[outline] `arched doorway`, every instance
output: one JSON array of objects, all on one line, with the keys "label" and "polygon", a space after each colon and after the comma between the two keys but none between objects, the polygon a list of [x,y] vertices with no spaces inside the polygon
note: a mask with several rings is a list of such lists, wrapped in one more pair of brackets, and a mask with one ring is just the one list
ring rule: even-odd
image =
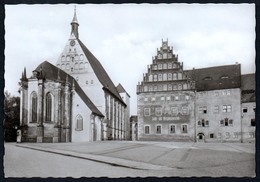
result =
[{"label": "arched doorway", "polygon": [[200,142],[204,142],[205,141],[205,137],[204,133],[198,133],[197,136],[197,141]]}]

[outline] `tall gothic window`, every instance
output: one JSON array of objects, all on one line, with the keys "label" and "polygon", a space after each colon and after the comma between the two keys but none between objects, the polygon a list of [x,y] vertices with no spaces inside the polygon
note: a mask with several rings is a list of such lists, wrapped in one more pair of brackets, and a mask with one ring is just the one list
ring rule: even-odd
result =
[{"label": "tall gothic window", "polygon": [[37,122],[37,96],[36,92],[33,92],[31,95],[31,122]]},{"label": "tall gothic window", "polygon": [[77,115],[76,120],[76,131],[82,131],[83,129],[83,119],[81,115]]},{"label": "tall gothic window", "polygon": [[46,96],[46,121],[49,122],[51,121],[52,117],[52,97],[50,93],[49,92]]}]

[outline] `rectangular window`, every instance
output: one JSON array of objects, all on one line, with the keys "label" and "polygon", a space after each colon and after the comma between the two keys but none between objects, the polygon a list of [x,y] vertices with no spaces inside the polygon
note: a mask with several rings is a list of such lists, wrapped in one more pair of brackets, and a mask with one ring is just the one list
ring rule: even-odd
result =
[{"label": "rectangular window", "polygon": [[254,113],[256,110],[256,108],[254,106],[253,109]]},{"label": "rectangular window", "polygon": [[187,125],[182,125],[182,131],[180,132],[185,133],[189,132],[187,130]]},{"label": "rectangular window", "polygon": [[210,138],[214,138],[214,134],[212,132],[210,135]]},{"label": "rectangular window", "polygon": [[243,107],[242,110],[243,113],[247,113],[248,109],[247,107]]},{"label": "rectangular window", "polygon": [[179,99],[179,97],[177,96],[175,96],[175,100],[178,101]]},{"label": "rectangular window", "polygon": [[150,108],[144,108],[144,116],[150,116]]},{"label": "rectangular window", "polygon": [[157,116],[161,116],[162,114],[162,108],[160,106],[159,108],[155,108],[155,115]]},{"label": "rectangular window", "polygon": [[145,126],[145,134],[150,134],[150,126]]},{"label": "rectangular window", "polygon": [[233,126],[233,120],[231,118],[229,121],[229,126]]},{"label": "rectangular window", "polygon": [[256,126],[255,121],[255,119],[251,119],[251,126]]},{"label": "rectangular window", "polygon": [[161,134],[161,125],[157,125],[156,128],[156,134]]},{"label": "rectangular window", "polygon": [[191,99],[190,98],[189,95],[186,95],[185,98],[187,100]]},{"label": "rectangular window", "polygon": [[146,98],[145,96],[144,101],[147,102],[148,100],[147,96]]},{"label": "rectangular window", "polygon": [[157,98],[153,97],[152,96],[151,101],[155,101],[156,99]]},{"label": "rectangular window", "polygon": [[228,126],[228,118],[225,118],[224,122],[225,126]]},{"label": "rectangular window", "polygon": [[220,120],[220,126],[224,126],[224,120]]},{"label": "rectangular window", "polygon": [[175,132],[175,125],[170,125],[170,134],[176,133]]},{"label": "rectangular window", "polygon": [[164,101],[165,99],[165,97],[163,95],[161,98],[161,101]]},{"label": "rectangular window", "polygon": [[171,99],[170,95],[169,97],[168,95],[166,98],[167,101],[170,101]]},{"label": "rectangular window", "polygon": [[205,126],[209,126],[209,121],[207,119],[205,122]]},{"label": "rectangular window", "polygon": [[207,107],[205,106],[200,106],[199,109],[199,113],[206,114],[207,112]]},{"label": "rectangular window", "polygon": [[220,106],[216,105],[214,107],[214,113],[219,113],[219,107]]},{"label": "rectangular window", "polygon": [[222,111],[226,113],[227,112],[231,112],[232,109],[231,105],[223,105],[223,107]]}]

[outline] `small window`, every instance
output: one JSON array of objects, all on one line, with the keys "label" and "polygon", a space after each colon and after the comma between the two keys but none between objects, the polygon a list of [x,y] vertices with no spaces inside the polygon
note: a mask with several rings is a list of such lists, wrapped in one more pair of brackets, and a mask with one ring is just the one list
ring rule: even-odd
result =
[{"label": "small window", "polygon": [[182,133],[187,133],[188,132],[187,129],[187,125],[182,125]]},{"label": "small window", "polygon": [[156,99],[157,98],[153,97],[152,96],[151,101],[156,101]]},{"label": "small window", "polygon": [[230,133],[228,132],[226,132],[226,138],[230,138]]},{"label": "small window", "polygon": [[214,107],[214,113],[219,113],[219,107],[220,106],[216,105]]},{"label": "small window", "polygon": [[224,120],[220,120],[220,126],[224,126]]},{"label": "small window", "polygon": [[156,86],[154,86],[154,91],[157,91],[158,87]]},{"label": "small window", "polygon": [[157,75],[155,75],[157,74],[153,75],[153,81],[157,81],[158,79],[157,80]]},{"label": "small window", "polygon": [[251,126],[256,126],[255,121],[255,119],[251,119]]},{"label": "small window", "polygon": [[215,91],[214,94],[214,96],[219,96],[219,92]]},{"label": "small window", "polygon": [[179,99],[179,97],[177,96],[175,96],[175,100],[178,101]]},{"label": "small window", "polygon": [[210,76],[206,77],[202,80],[212,80],[212,77],[208,77]]},{"label": "small window", "polygon": [[168,69],[171,69],[172,67],[172,63],[168,63]]},{"label": "small window", "polygon": [[145,134],[150,134],[150,126],[145,126]]},{"label": "small window", "polygon": [[226,126],[230,125],[228,123],[228,118],[225,118],[224,120],[225,126]]},{"label": "small window", "polygon": [[214,138],[214,134],[212,132],[210,135],[210,138]]},{"label": "small window", "polygon": [[146,98],[145,96],[144,101],[147,102],[148,100],[147,96]]},{"label": "small window", "polygon": [[189,100],[190,98],[189,94],[188,96],[187,94],[185,97],[186,100]]},{"label": "small window", "polygon": [[167,101],[170,101],[171,99],[170,95],[169,97],[168,95],[166,98]]},{"label": "small window", "polygon": [[88,85],[88,81],[86,81],[87,86]]},{"label": "small window", "polygon": [[172,90],[172,85],[170,83],[168,86],[168,90],[172,91],[170,90]]},{"label": "small window", "polygon": [[233,126],[233,120],[231,118],[229,121],[229,126]]},{"label": "small window", "polygon": [[249,132],[249,137],[251,138],[255,138],[255,133],[253,132]]},{"label": "small window", "polygon": [[201,126],[201,121],[198,121],[198,126]]},{"label": "small window", "polygon": [[222,111],[226,113],[227,112],[231,112],[232,108],[231,105],[223,105],[223,110]]},{"label": "small window", "polygon": [[175,132],[175,125],[170,125],[170,134],[176,133]]},{"label": "small window", "polygon": [[208,113],[207,112],[207,107],[206,106],[203,106],[199,107],[199,113],[204,114]]},{"label": "small window", "polygon": [[205,126],[209,126],[209,121],[207,119],[205,122]]},{"label": "small window", "polygon": [[256,108],[254,106],[253,109],[254,113],[256,110]]},{"label": "small window", "polygon": [[162,64],[158,64],[158,69],[162,69]]},{"label": "small window", "polygon": [[245,113],[249,112],[248,111],[248,109],[249,108],[246,107],[242,108],[242,112]]},{"label": "small window", "polygon": [[153,68],[155,70],[159,69],[158,68],[157,65],[154,65]]},{"label": "small window", "polygon": [[156,128],[156,134],[161,134],[161,125],[157,125]]},{"label": "small window", "polygon": [[165,99],[165,97],[163,95],[161,98],[161,101],[164,101]]},{"label": "small window", "polygon": [[76,131],[82,131],[83,129],[83,119],[81,115],[78,115],[76,118]]}]

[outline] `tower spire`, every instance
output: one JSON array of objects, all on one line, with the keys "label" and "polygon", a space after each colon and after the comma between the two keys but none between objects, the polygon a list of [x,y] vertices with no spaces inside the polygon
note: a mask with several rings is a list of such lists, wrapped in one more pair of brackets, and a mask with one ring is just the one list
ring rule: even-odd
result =
[{"label": "tower spire", "polygon": [[78,32],[78,26],[79,26],[76,14],[76,6],[74,6],[74,14],[71,24],[71,35],[73,33],[78,40],[79,35]]}]

